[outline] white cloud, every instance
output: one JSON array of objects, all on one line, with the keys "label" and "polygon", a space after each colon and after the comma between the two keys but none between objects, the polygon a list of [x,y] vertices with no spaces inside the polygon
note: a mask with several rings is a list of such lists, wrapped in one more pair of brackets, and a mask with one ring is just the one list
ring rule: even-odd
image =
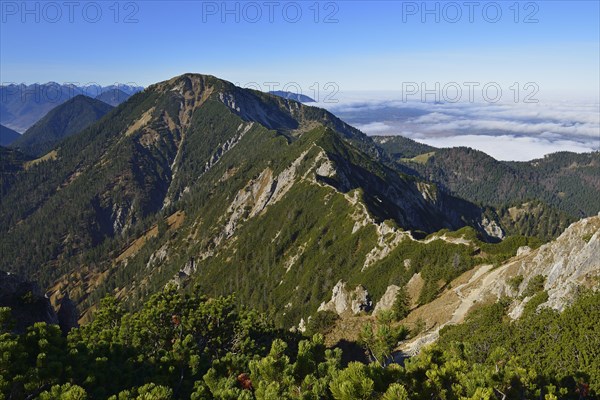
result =
[{"label": "white cloud", "polygon": [[[496,158],[507,160],[526,160],[540,157],[548,153],[564,150],[578,152],[600,150],[600,104],[594,103],[560,102],[531,104],[519,103],[450,103],[440,104],[417,102],[402,102],[397,95],[388,94],[387,98],[381,95],[369,101],[354,99],[329,107],[331,111],[338,114],[351,123],[353,119],[361,122],[358,128],[369,134],[400,134],[436,146],[467,146],[482,150]],[[420,113],[403,113],[402,110],[416,110]]]},{"label": "white cloud", "polygon": [[379,134],[393,132],[394,128],[393,127],[381,122],[374,122],[366,124],[355,124],[354,126],[358,129],[365,133],[370,135],[373,134]]},{"label": "white cloud", "polygon": [[414,119],[413,118],[413,122],[419,124],[431,124],[446,123],[451,121],[455,119],[453,116],[446,114],[438,112],[433,112],[428,114],[420,116]]},{"label": "white cloud", "polygon": [[519,137],[507,135],[497,136],[473,135],[461,135],[460,136],[433,138],[418,140],[421,142],[437,147],[451,147],[464,146],[474,148],[482,151],[499,160],[516,161],[526,161],[542,157],[547,154],[559,151],[584,152],[595,150],[579,142],[564,140],[557,140],[553,141],[541,138],[523,137]]}]

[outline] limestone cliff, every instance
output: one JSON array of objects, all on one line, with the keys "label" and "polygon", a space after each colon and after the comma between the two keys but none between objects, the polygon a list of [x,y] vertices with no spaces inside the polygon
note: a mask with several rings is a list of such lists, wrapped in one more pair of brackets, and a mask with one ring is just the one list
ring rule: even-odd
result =
[{"label": "limestone cliff", "polygon": [[538,276],[543,276],[543,290],[548,294],[548,299],[537,307],[550,307],[560,311],[570,304],[582,288],[598,289],[600,285],[600,215],[581,220],[569,226],[557,239],[534,250],[524,248],[519,250],[518,255],[496,268],[491,265],[482,265],[465,273],[451,283],[450,288],[432,302],[416,309],[403,321],[410,326],[420,320],[426,323],[427,331],[401,347],[405,353],[414,354],[424,345],[437,339],[439,330],[445,325],[462,322],[472,308],[479,304],[495,301],[504,296],[512,299],[508,314],[512,319],[520,318],[525,305],[533,298],[526,292],[530,282]]},{"label": "limestone cliff", "polygon": [[368,291],[363,286],[359,285],[353,290],[346,289],[346,284],[340,280],[335,286],[332,291],[332,298],[328,303],[323,302],[318,309],[318,311],[331,311],[335,312],[339,315],[350,312],[355,315],[363,311],[370,311],[372,308],[372,303]]}]

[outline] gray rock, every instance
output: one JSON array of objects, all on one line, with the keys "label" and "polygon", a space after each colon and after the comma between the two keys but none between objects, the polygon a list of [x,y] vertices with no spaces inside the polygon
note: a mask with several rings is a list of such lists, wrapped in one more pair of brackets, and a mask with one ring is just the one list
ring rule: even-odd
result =
[{"label": "gray rock", "polygon": [[372,314],[376,315],[382,311],[386,311],[392,309],[399,291],[400,291],[400,287],[395,285],[391,285],[387,287],[386,291],[380,300],[376,305]]},{"label": "gray rock", "polygon": [[368,292],[362,285],[358,285],[353,291],[347,291],[345,282],[340,280],[334,287],[332,291],[332,298],[328,303],[323,302],[318,309],[318,311],[331,311],[335,312],[339,315],[349,312],[356,314],[371,311],[372,307],[372,301]]}]

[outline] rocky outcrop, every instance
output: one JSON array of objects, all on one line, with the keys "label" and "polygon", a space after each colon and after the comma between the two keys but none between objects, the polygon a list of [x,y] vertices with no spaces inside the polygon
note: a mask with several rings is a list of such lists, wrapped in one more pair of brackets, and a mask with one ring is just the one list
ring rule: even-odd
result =
[{"label": "rocky outcrop", "polygon": [[[462,322],[471,310],[478,305],[499,299],[505,296],[512,299],[508,314],[513,319],[519,318],[531,296],[523,297],[529,282],[537,276],[543,276],[545,280],[543,289],[548,293],[548,300],[537,307],[548,307],[561,311],[571,303],[581,288],[600,289],[600,216],[583,219],[569,226],[557,239],[534,250],[527,248],[519,249],[518,255],[496,269],[491,265],[481,265],[465,273],[453,281],[445,292],[432,302],[413,310],[405,321],[409,326],[420,319],[433,328],[403,345],[403,351],[407,354],[415,354],[423,344],[436,340],[438,332],[443,326]],[[520,285],[514,290],[514,277],[519,277]]]},{"label": "rocky outcrop", "polygon": [[347,313],[358,314],[362,312],[367,312],[372,310],[372,301],[368,292],[362,285],[358,285],[354,290],[350,291],[346,289],[346,283],[340,280],[334,287],[332,291],[332,297],[330,301],[326,303],[324,302],[319,306],[318,311],[332,311],[340,315]]},{"label": "rocky outcrop", "polygon": [[506,236],[505,235],[502,229],[495,220],[490,220],[486,217],[483,217],[481,224],[482,227],[485,233],[490,237],[495,238],[502,239]]},{"label": "rocky outcrop", "polygon": [[304,319],[305,318],[301,318],[297,330],[302,333],[305,333],[307,329],[307,325],[309,321],[310,322],[311,317],[308,317],[308,319],[306,323]]},{"label": "rocky outcrop", "polygon": [[175,275],[165,286],[169,286],[169,285],[173,284],[179,288],[183,287],[192,275],[197,271],[196,264],[194,257],[190,257],[190,259],[185,264],[183,268],[178,271]]},{"label": "rocky outcrop", "polygon": [[384,222],[379,224],[375,223],[375,226],[377,234],[377,245],[366,255],[364,264],[361,270],[364,271],[372,265],[388,256],[398,245],[403,239],[413,239],[410,233],[389,225],[385,220]]},{"label": "rocky outcrop", "polygon": [[382,297],[377,303],[373,311],[373,315],[377,315],[379,313],[383,311],[391,310],[396,300],[396,298],[401,288],[395,285],[391,285],[387,287],[386,291]]},{"label": "rocky outcrop", "polygon": [[217,244],[223,239],[229,239],[235,232],[239,224],[245,220],[256,216],[262,212],[269,206],[279,201],[291,188],[296,181],[296,173],[298,168],[307,155],[307,151],[305,151],[284,170],[279,175],[275,176],[270,168],[264,169],[257,178],[251,181],[243,188],[236,195],[228,210],[230,214],[228,222],[226,223],[222,237],[216,239]]},{"label": "rocky outcrop", "polygon": [[27,327],[32,325],[37,322],[45,322],[51,324],[58,324],[58,318],[49,300],[41,291],[38,285],[32,282],[27,281],[13,274],[0,271],[0,307],[9,307],[14,321],[13,331],[19,333],[23,333]]},{"label": "rocky outcrop", "polygon": [[[554,241],[545,245],[506,265],[504,287],[498,289],[493,293],[508,292],[506,277],[520,275],[524,277],[523,282],[519,287],[519,296],[527,288],[527,284],[534,276],[541,275],[546,278],[544,288],[548,293],[549,299],[539,307],[547,306],[560,311],[571,302],[580,287],[590,287],[600,285],[600,216],[584,219],[573,224]],[[513,317],[518,317],[521,313],[513,313]]]}]

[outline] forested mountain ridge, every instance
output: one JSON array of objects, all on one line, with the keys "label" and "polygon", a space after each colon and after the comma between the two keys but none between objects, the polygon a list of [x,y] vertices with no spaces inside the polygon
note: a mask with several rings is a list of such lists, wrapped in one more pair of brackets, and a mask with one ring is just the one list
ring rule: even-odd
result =
[{"label": "forested mountain ridge", "polygon": [[600,200],[597,195],[600,191],[600,152],[595,152],[578,154],[569,152],[560,152],[549,154],[543,158],[526,162],[512,163],[517,169],[530,176],[548,191],[557,195],[560,201],[556,203],[558,207],[578,217],[595,215],[600,209]]},{"label": "forested mountain ridge", "polygon": [[412,158],[422,154],[428,153],[436,150],[436,148],[425,144],[420,143],[403,136],[371,136],[372,140],[380,147],[386,151],[395,161],[404,158]]},{"label": "forested mountain ridge", "polygon": [[[405,286],[415,273],[421,273],[425,282],[418,296],[420,304],[430,302],[457,275],[484,262],[498,263],[516,253],[518,246],[540,243],[524,236],[510,237],[495,245],[486,242],[503,238],[512,231],[502,227],[503,212],[480,207],[445,192],[426,180],[394,170],[372,140],[326,111],[257,91],[243,89],[211,76],[187,74],[154,85],[137,94],[80,133],[67,138],[44,158],[25,164],[28,173],[19,173],[2,198],[0,248],[7,256],[0,260],[0,268],[38,280],[56,296],[68,289],[85,310],[96,305],[105,294],[113,292],[133,306],[171,280],[185,287],[196,281],[205,293],[215,296],[238,292],[238,301],[272,313],[277,325],[291,327],[315,313],[341,278],[353,286],[364,285],[373,298],[381,296],[389,285]],[[540,232],[524,223],[510,228],[532,237]],[[524,214],[529,215],[537,209],[533,202]],[[520,213],[508,208],[506,215],[512,216]]]},{"label": "forested mountain ridge", "polygon": [[51,110],[78,95],[85,95],[91,97],[95,97],[105,92],[119,90],[131,95],[144,89],[143,87],[122,84],[105,86],[94,85],[78,86],[74,84],[61,84],[54,82],[50,82],[43,84],[14,84],[0,85],[0,123],[20,133],[26,131],[47,114]]},{"label": "forested mountain ridge", "polygon": [[[91,307],[106,293],[117,293],[135,303],[178,275],[183,281],[198,280],[209,295],[240,290],[240,299],[263,309],[281,310],[290,302],[289,291],[294,289],[294,302],[278,322],[288,326],[313,312],[339,278],[345,274],[361,281],[361,274],[381,260],[404,239],[415,241],[408,229],[421,236],[444,228],[454,230],[470,224],[483,238],[501,233],[479,208],[463,200],[445,194],[428,182],[396,172],[378,161],[379,152],[369,138],[326,111],[264,93],[242,89],[214,77],[188,74],[151,86],[107,114],[101,121],[65,140],[49,156],[30,165],[3,197],[0,210],[3,231],[0,243],[4,256],[0,268],[38,279],[45,286],[58,279],[53,291],[72,287],[73,298]],[[465,259],[448,276],[474,265]],[[393,270],[387,266],[382,276],[392,280]],[[328,267],[320,270],[325,254]],[[413,268],[425,267],[425,260]],[[223,280],[224,270],[232,270]]]},{"label": "forested mountain ridge", "polygon": [[[438,184],[450,193],[485,207],[495,207],[502,226],[513,233],[530,234],[537,231],[537,235],[546,239],[554,237],[575,220],[597,214],[600,210],[600,152],[578,154],[567,152],[552,153],[542,159],[525,162],[509,162],[499,161],[480,151],[464,147],[435,149],[402,137],[374,137],[375,143],[395,160],[398,169],[407,173],[411,173]],[[519,209],[520,213],[508,212],[508,208]]]},{"label": "forested mountain ridge", "polygon": [[33,157],[39,157],[47,153],[65,138],[78,133],[107,114],[113,107],[101,101],[82,95],[78,95],[53,109],[34,125],[9,146]]},{"label": "forested mountain ridge", "polygon": [[432,181],[442,184],[454,193],[482,204],[496,206],[511,202],[523,202],[534,199],[541,200],[562,210],[576,217],[590,216],[600,211],[600,200],[594,195],[600,191],[600,153],[557,153],[547,156],[543,159],[516,163],[500,162],[480,151],[460,147],[448,149],[439,149],[421,162],[414,159],[400,161],[405,165],[413,168]]}]

